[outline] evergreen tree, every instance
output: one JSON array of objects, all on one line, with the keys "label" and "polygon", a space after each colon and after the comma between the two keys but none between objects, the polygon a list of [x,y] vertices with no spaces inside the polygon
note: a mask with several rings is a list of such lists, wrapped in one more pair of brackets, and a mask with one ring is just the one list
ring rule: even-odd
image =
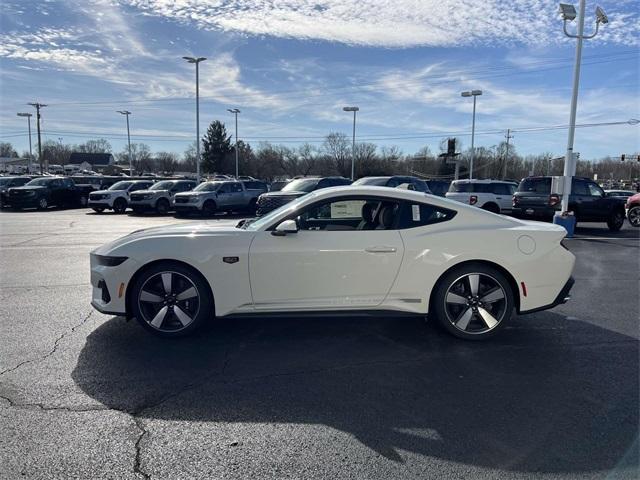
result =
[{"label": "evergreen tree", "polygon": [[203,136],[202,169],[204,173],[233,173],[229,168],[228,161],[233,148],[230,141],[231,136],[227,134],[225,126],[222,122],[215,120],[210,124],[204,137]]}]

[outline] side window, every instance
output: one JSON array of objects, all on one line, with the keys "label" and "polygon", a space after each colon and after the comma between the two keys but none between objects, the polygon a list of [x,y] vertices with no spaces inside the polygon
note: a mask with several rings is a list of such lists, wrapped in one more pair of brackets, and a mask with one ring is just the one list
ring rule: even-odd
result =
[{"label": "side window", "polygon": [[347,231],[370,230],[383,230],[394,229],[398,218],[399,206],[398,202],[393,201],[379,200],[371,198],[350,198],[335,199],[312,205],[298,216],[297,221],[300,230],[315,231]]},{"label": "side window", "polygon": [[458,213],[453,210],[446,209],[427,204],[417,203],[403,202],[398,223],[398,229],[407,229],[440,223],[451,219]]},{"label": "side window", "polygon": [[514,194],[517,189],[517,185],[511,184],[509,185],[508,186],[509,190],[509,194],[512,195]]},{"label": "side window", "polygon": [[604,197],[604,191],[597,185],[589,182],[588,186],[589,190],[589,194],[592,196],[599,197]]},{"label": "side window", "polygon": [[50,182],[50,187],[53,188],[60,188],[62,187],[62,183],[59,179],[55,179]]},{"label": "side window", "polygon": [[219,188],[218,192],[223,194],[230,193],[231,191],[231,186],[229,183],[225,183]]},{"label": "side window", "polygon": [[242,192],[243,190],[241,184],[236,182],[231,184],[232,192]]},{"label": "side window", "polygon": [[586,184],[584,181],[576,180],[578,181],[574,181],[574,183],[572,187],[572,194],[579,195],[589,195],[589,192]]},{"label": "side window", "polygon": [[398,186],[399,184],[398,179],[396,178],[390,178],[387,183],[387,186],[390,187],[394,188]]},{"label": "side window", "polygon": [[420,180],[413,180],[412,184],[414,185],[416,191],[423,192],[427,192],[428,188],[425,182]]},{"label": "side window", "polygon": [[493,193],[497,195],[509,195],[510,193],[509,189],[507,184],[495,183],[497,184],[493,184]]}]

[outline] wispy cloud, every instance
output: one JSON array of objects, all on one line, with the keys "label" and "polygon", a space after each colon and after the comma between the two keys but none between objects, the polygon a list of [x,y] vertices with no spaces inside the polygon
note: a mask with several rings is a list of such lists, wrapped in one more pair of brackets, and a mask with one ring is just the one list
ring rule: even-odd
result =
[{"label": "wispy cloud", "polygon": [[[557,18],[557,0],[490,0],[474,1],[452,0],[232,0],[223,2],[219,0],[120,0],[149,14],[197,25],[201,28],[246,34],[302,39],[315,39],[356,45],[379,46],[396,48],[419,46],[450,46],[503,43],[542,44],[554,42],[562,39]],[[638,44],[640,35],[639,21],[640,15],[630,4],[626,7],[631,11],[621,12],[616,2],[605,2],[612,5],[610,31],[599,40],[623,44]]]}]

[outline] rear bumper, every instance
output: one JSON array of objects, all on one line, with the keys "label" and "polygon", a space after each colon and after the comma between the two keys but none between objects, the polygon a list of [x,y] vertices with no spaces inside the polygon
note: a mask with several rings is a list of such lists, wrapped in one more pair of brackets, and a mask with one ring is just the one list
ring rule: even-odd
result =
[{"label": "rear bumper", "polygon": [[567,302],[570,298],[570,291],[573,286],[575,282],[574,278],[570,277],[565,284],[555,299],[551,304],[525,311],[520,311],[519,314],[523,315],[537,312],[550,309],[554,307]]},{"label": "rear bumper", "polygon": [[556,211],[553,207],[536,205],[537,206],[523,206],[519,205],[512,208],[511,215],[517,218],[528,219],[538,219],[542,218],[549,219],[553,218]]}]

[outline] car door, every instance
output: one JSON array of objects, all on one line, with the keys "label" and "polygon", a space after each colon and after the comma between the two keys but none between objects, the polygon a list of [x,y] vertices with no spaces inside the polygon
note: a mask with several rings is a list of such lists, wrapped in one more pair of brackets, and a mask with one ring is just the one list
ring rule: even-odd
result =
[{"label": "car door", "polygon": [[597,220],[606,220],[608,216],[607,200],[604,191],[595,182],[585,182],[588,190],[589,200],[588,204],[589,206],[588,214],[590,219]]},{"label": "car door", "polygon": [[496,201],[498,203],[501,212],[510,212],[512,209],[512,194],[510,189],[510,185],[505,183],[496,183],[492,185],[492,186]]},{"label": "car door", "polygon": [[265,310],[370,308],[377,306],[383,301],[391,288],[401,264],[404,248],[398,229],[382,229],[366,230],[362,228],[364,204],[375,201],[375,209],[382,210],[380,199],[359,196],[350,196],[317,202],[301,211],[293,214],[301,228],[297,232],[275,237],[270,230],[257,233],[250,247],[249,264],[252,295],[255,308]]},{"label": "car door", "polygon": [[245,200],[245,196],[243,187],[240,182],[234,182],[230,184],[230,204],[237,207],[242,206],[248,203],[248,200]]},{"label": "car door", "polygon": [[583,221],[590,220],[594,210],[592,203],[592,199],[589,193],[586,182],[580,179],[574,179],[572,183],[572,187],[570,199],[574,204],[577,211],[577,220]]},{"label": "car door", "polygon": [[54,205],[60,205],[64,204],[66,200],[62,182],[60,179],[53,179],[49,182],[48,187],[50,191],[51,201]]},{"label": "car door", "polygon": [[216,202],[218,207],[227,207],[232,204],[232,200],[231,183],[226,182],[219,187],[217,191],[217,197]]}]

